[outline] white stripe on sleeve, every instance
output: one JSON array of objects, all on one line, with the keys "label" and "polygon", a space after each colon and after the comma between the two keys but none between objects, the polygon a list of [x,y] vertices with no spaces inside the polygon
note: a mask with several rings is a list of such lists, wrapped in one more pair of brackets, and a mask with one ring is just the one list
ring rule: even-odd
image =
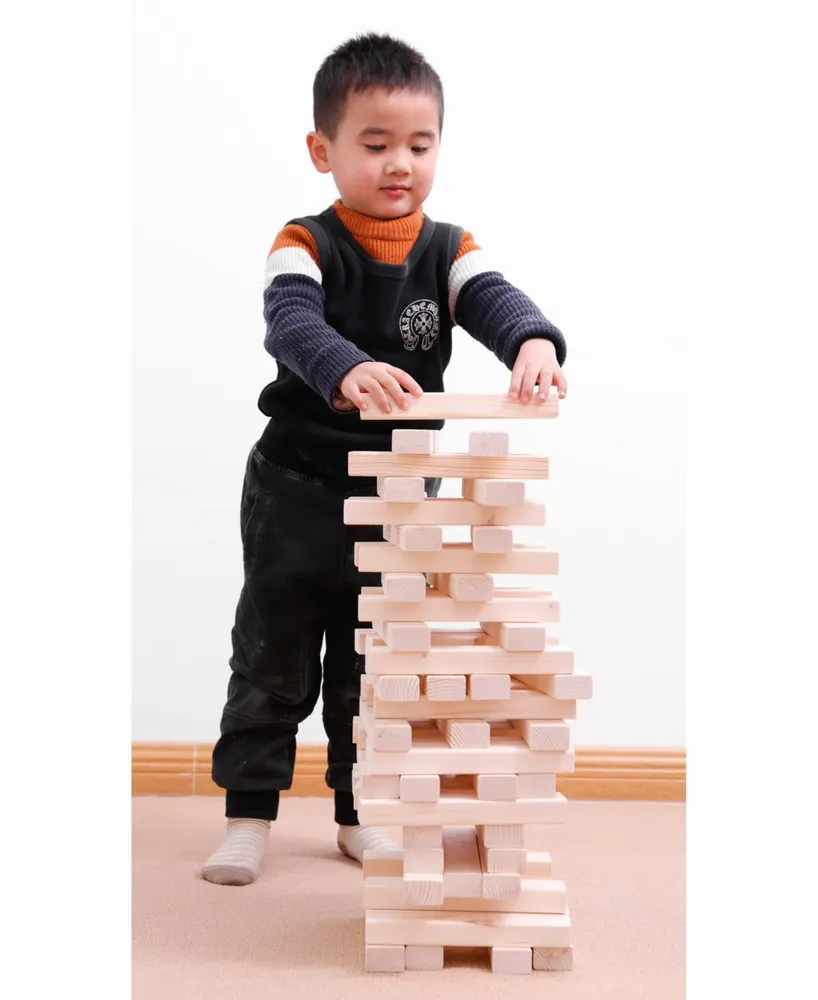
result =
[{"label": "white stripe on sleeve", "polygon": [[454,322],[455,309],[458,296],[464,285],[472,278],[479,274],[497,270],[490,266],[483,250],[477,249],[465,254],[454,263],[450,270],[448,279],[449,295],[449,309],[452,320]]},{"label": "white stripe on sleeve", "polygon": [[269,254],[265,268],[265,291],[276,277],[285,274],[303,274],[315,280],[320,285],[322,281],[322,273],[308,252],[300,247],[283,247]]}]

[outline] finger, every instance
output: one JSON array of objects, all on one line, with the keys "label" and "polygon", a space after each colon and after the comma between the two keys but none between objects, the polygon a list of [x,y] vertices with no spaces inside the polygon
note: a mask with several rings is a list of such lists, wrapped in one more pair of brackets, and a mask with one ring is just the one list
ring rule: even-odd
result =
[{"label": "finger", "polygon": [[526,404],[531,400],[534,390],[535,383],[539,373],[539,369],[535,366],[527,366],[523,375],[521,391],[521,401]]},{"label": "finger", "polygon": [[407,409],[409,404],[405,394],[399,382],[392,375],[385,373],[380,380],[384,389],[394,400],[401,409]]},{"label": "finger", "polygon": [[343,395],[359,409],[364,410],[368,409],[368,404],[360,388],[357,384],[353,384]]},{"label": "finger", "polygon": [[567,391],[567,380],[561,369],[557,369],[554,374],[554,384],[557,386],[559,398],[565,398]]},{"label": "finger", "polygon": [[402,386],[410,391],[414,395],[419,396],[423,394],[423,389],[415,379],[407,372],[398,368],[390,366],[388,371]]},{"label": "finger", "polygon": [[525,363],[517,361],[512,370],[509,394],[510,398],[515,399],[519,398],[525,366]]},{"label": "finger", "polygon": [[375,377],[369,376],[366,381],[366,387],[372,399],[373,403],[379,407],[382,411],[387,413],[391,412],[391,405],[389,399],[379,381]]},{"label": "finger", "polygon": [[538,379],[539,388],[538,395],[538,401],[542,402],[547,400],[549,395],[550,389],[552,383],[553,373],[549,367],[544,367],[540,372]]}]

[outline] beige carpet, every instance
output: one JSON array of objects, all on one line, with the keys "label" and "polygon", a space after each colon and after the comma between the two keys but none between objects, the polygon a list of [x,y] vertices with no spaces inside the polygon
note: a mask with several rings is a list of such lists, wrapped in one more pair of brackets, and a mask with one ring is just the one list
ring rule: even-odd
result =
[{"label": "beige carpet", "polygon": [[239,888],[214,886],[198,878],[198,865],[219,840],[223,827],[223,801],[217,797],[138,797],[133,799],[133,858],[134,1000],[400,1000],[421,995],[429,1000],[529,1000],[681,1000],[684,996],[684,808],[681,804],[571,802],[566,825],[538,829],[535,846],[552,852],[555,876],[566,880],[574,928],[575,968],[572,972],[497,977],[489,972],[487,951],[447,951],[444,971],[376,975],[363,973],[361,868],[337,854],[330,799],[285,798],[272,835],[264,873],[256,884]]}]

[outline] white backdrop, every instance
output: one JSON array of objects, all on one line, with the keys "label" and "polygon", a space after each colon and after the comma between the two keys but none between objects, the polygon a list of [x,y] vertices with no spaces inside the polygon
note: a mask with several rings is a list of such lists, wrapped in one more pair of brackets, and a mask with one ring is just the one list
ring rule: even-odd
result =
[{"label": "white backdrop", "polygon": [[[241,582],[238,508],[245,457],[265,424],[255,401],[276,367],[263,350],[262,279],[265,258],[277,230],[292,217],[321,211],[337,196],[331,180],[311,168],[304,141],[310,122],[313,73],[332,48],[359,31],[390,31],[422,50],[443,78],[447,108],[436,186],[426,206],[429,216],[470,228],[504,274],[530,294],[567,336],[569,393],[558,421],[509,423],[515,450],[549,454],[553,478],[530,491],[549,505],[546,529],[517,529],[522,540],[540,540],[561,551],[560,577],[516,580],[551,585],[562,604],[561,639],[576,650],[577,670],[595,676],[595,696],[573,725],[573,742],[581,746],[678,746],[684,744],[684,646],[685,172],[683,5],[633,1],[541,3],[535,15],[519,3],[504,3],[500,18],[464,18],[462,5],[414,2],[410,14],[387,14],[382,3],[288,5],[246,0],[229,5],[200,0],[135,0],[133,405],[134,409],[133,738],[137,740],[214,740],[226,689],[231,625]],[[446,388],[455,392],[506,392],[509,375],[486,350],[458,330]],[[324,740],[319,707],[301,730],[305,741]],[[446,445],[463,447],[470,425],[457,422],[444,431]]]}]

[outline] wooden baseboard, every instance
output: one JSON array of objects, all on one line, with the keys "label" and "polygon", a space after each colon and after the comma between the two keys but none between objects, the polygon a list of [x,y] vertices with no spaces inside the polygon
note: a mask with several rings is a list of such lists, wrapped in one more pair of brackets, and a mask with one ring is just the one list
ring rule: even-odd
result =
[{"label": "wooden baseboard", "polygon": [[[666,801],[683,802],[686,797],[686,754],[684,749],[660,748],[577,748],[575,772],[557,778],[557,789],[571,799]],[[223,790],[214,784],[210,775],[213,743],[136,742],[132,746],[132,791],[134,795],[224,795]],[[331,794],[324,781],[326,766],[326,746],[322,744],[302,744],[298,748],[292,789],[282,794],[298,796],[326,796]]]}]

